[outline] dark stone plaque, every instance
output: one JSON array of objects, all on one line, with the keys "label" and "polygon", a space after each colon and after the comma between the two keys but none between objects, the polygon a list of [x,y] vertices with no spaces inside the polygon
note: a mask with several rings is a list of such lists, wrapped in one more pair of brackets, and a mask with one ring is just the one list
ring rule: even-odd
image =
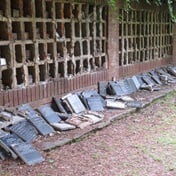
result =
[{"label": "dark stone plaque", "polygon": [[59,111],[59,112],[64,113],[66,114],[67,112],[62,103],[61,99],[53,97],[53,101],[54,101]]},{"label": "dark stone plaque", "polygon": [[132,87],[127,80],[126,78],[125,80],[121,80],[117,82],[120,86],[124,93],[124,95],[127,95],[132,93],[133,92]]},{"label": "dark stone plaque", "polygon": [[21,144],[16,144],[11,146],[12,148],[24,162],[28,165],[33,165],[39,163],[40,163],[45,160],[44,159],[42,156],[31,144],[27,143],[23,143]]},{"label": "dark stone plaque", "polygon": [[87,98],[87,102],[90,110],[95,111],[103,111],[104,109],[104,105],[102,101],[103,100],[99,98],[101,97],[95,96]]},{"label": "dark stone plaque", "polygon": [[149,72],[151,76],[151,77],[156,83],[157,84],[162,85],[162,83],[159,77],[156,72],[152,71],[150,72]]},{"label": "dark stone plaque", "polygon": [[73,110],[74,113],[80,113],[86,111],[86,108],[85,107],[79,98],[78,95],[74,94],[70,95],[66,98],[66,100],[69,104],[70,105],[72,110]]},{"label": "dark stone plaque", "polygon": [[26,120],[24,120],[20,122],[9,127],[10,131],[11,131],[16,134],[25,141],[28,142],[32,142],[35,138],[36,140],[36,138],[38,134],[37,130],[33,127],[35,126],[32,126],[32,124]]},{"label": "dark stone plaque", "polygon": [[120,96],[124,95],[124,93],[120,85],[116,82],[110,81],[109,84],[109,88],[108,89],[110,94],[113,95],[120,95]]},{"label": "dark stone plaque", "polygon": [[38,131],[40,134],[44,136],[54,132],[54,129],[41,117],[36,114],[29,114],[27,117],[27,118]]},{"label": "dark stone plaque", "polygon": [[13,158],[16,159],[18,157],[15,152],[11,149],[11,146],[15,144],[21,144],[25,142],[15,134],[13,133],[11,134],[9,134],[0,138],[0,146],[6,151],[8,152],[6,153],[10,153]]},{"label": "dark stone plaque", "polygon": [[38,110],[42,115],[46,121],[50,124],[59,122],[60,120],[61,122],[61,118],[58,116],[57,112],[56,112],[48,105],[44,105],[40,107],[39,106]]},{"label": "dark stone plaque", "polygon": [[143,84],[147,84],[143,81],[142,76],[143,75],[137,75],[136,77],[141,87]]},{"label": "dark stone plaque", "polygon": [[98,92],[101,96],[105,97],[107,94],[107,82],[105,81],[99,81],[98,84]]}]

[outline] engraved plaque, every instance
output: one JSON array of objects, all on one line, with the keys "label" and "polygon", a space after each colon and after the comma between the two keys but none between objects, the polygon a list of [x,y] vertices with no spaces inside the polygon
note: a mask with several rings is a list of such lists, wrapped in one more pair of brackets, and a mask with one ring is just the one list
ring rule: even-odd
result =
[{"label": "engraved plaque", "polygon": [[153,81],[155,80],[152,80],[150,76],[146,75],[143,75],[142,78],[147,85],[154,85],[157,84]]},{"label": "engraved plaque", "polygon": [[44,161],[44,159],[41,155],[31,144],[27,143],[23,143],[21,144],[16,144],[11,146],[12,148],[24,162],[28,165],[33,165],[38,163],[42,163],[40,162]]},{"label": "engraved plaque", "polygon": [[102,81],[98,82],[98,93],[102,96],[106,96],[107,94],[107,82],[105,81]]},{"label": "engraved plaque", "polygon": [[118,82],[114,82],[112,81],[110,82],[109,83],[109,89],[110,87],[109,91],[111,91],[109,93],[113,95],[124,95],[124,93],[120,85],[118,84],[116,83]]},{"label": "engraved plaque", "polygon": [[44,105],[40,107],[39,106],[38,110],[42,115],[46,121],[50,124],[59,122],[60,120],[61,122],[61,119],[58,115],[51,107],[47,105]]},{"label": "engraved plaque", "polygon": [[87,102],[90,110],[95,111],[103,111],[104,109],[104,105],[101,99],[99,98],[101,97],[95,96],[93,97],[87,98]]},{"label": "engraved plaque", "polygon": [[38,134],[37,130],[26,120],[24,120],[20,122],[9,127],[10,131],[14,132],[16,134],[25,141],[28,142],[32,142],[35,138],[36,140],[36,138]]},{"label": "engraved plaque", "polygon": [[85,107],[79,98],[76,94],[73,94],[69,96],[66,98],[66,100],[69,104],[70,105],[72,110],[74,111],[72,112],[79,113],[80,113],[87,110],[86,109]]},{"label": "engraved plaque", "polygon": [[11,154],[14,159],[18,158],[17,157],[16,153],[11,149],[11,145],[18,144],[20,144],[24,142],[21,138],[19,138],[16,134],[12,133],[13,134],[9,134],[0,138],[0,146],[6,151]]},{"label": "engraved plaque", "polygon": [[40,134],[44,136],[54,132],[54,129],[41,117],[36,114],[29,114],[27,118],[33,125],[37,129]]}]

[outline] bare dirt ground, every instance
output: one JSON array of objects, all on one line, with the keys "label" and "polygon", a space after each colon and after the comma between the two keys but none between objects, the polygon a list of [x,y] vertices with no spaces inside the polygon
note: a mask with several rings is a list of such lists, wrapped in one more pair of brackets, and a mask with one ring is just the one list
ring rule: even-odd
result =
[{"label": "bare dirt ground", "polygon": [[0,161],[0,175],[5,176],[176,176],[176,100],[176,92],[172,92],[165,97],[156,101],[149,106],[136,113],[131,114],[127,117],[115,122],[109,126],[86,137],[84,139],[47,152],[43,152],[42,155],[46,158],[43,163],[32,166],[28,166],[19,160],[15,161],[10,160],[8,161]]}]

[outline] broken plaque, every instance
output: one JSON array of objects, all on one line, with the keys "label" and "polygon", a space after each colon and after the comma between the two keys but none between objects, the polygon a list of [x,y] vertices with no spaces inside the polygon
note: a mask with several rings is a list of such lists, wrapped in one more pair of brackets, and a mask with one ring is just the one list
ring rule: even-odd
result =
[{"label": "broken plaque", "polygon": [[4,160],[9,157],[9,153],[2,147],[0,145],[0,157],[3,161]]},{"label": "broken plaque", "polygon": [[13,158],[16,159],[18,157],[16,153],[11,149],[11,146],[15,144],[21,144],[25,142],[15,134],[13,133],[11,134],[9,134],[4,136],[0,138],[0,146],[6,151],[8,152],[6,153],[10,153]]},{"label": "broken plaque", "polygon": [[44,158],[42,156],[31,144],[27,143],[22,143],[20,144],[15,144],[11,145],[12,148],[24,162],[28,165],[32,165],[43,162],[44,160]]},{"label": "broken plaque", "polygon": [[38,131],[40,134],[44,136],[54,132],[54,129],[41,117],[36,114],[33,114],[29,113],[27,117],[27,118],[33,125]]},{"label": "broken plaque", "polygon": [[129,107],[138,108],[143,108],[144,104],[142,102],[136,101],[130,101],[132,102],[127,102],[127,104],[125,104]]},{"label": "broken plaque", "polygon": [[24,120],[20,122],[9,127],[10,131],[14,133],[24,140],[24,141],[29,142],[31,142],[36,139],[36,138],[38,134],[37,130],[33,127],[35,126],[32,126],[32,124],[26,120]]},{"label": "broken plaque", "polygon": [[110,81],[108,85],[108,93],[111,95],[121,95],[119,96],[124,95],[124,93],[120,85],[116,82]]},{"label": "broken plaque", "polygon": [[107,82],[105,81],[99,81],[98,84],[98,92],[101,96],[105,97],[107,94]]},{"label": "broken plaque", "polygon": [[55,123],[59,123],[57,122],[61,121],[61,119],[57,113],[58,112],[56,112],[48,105],[44,105],[40,107],[39,106],[38,110],[42,115],[46,121],[50,124]]},{"label": "broken plaque", "polygon": [[77,126],[73,125],[67,123],[61,122],[59,123],[54,123],[50,124],[57,130],[62,131],[72,130],[76,128],[76,127]]},{"label": "broken plaque", "polygon": [[54,97],[53,98],[53,99],[59,111],[59,112],[67,114],[67,112],[62,103],[61,99],[58,98],[58,99]]}]

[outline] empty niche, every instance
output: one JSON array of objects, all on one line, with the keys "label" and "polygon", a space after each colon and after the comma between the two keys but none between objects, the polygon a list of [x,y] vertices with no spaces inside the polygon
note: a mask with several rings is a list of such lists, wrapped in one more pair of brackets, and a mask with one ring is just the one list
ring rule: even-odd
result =
[{"label": "empty niche", "polygon": [[82,26],[81,30],[83,39],[84,38],[88,36],[87,31],[87,27],[86,23],[81,23],[81,28]]},{"label": "empty niche", "polygon": [[[107,36],[107,32],[106,25],[105,23],[102,23],[102,35],[103,37]],[[120,27],[119,30],[121,30]],[[120,24],[119,23],[119,25],[120,25]]]},{"label": "empty niche", "polygon": [[72,15],[70,14],[72,14],[71,9],[71,4],[69,3],[64,3],[64,18],[66,19],[67,18],[71,18]]},{"label": "empty niche", "polygon": [[56,31],[58,36],[56,36],[56,39],[59,40],[60,38],[65,37],[64,27],[64,23],[57,23],[57,27]]},{"label": "empty niche", "polygon": [[2,79],[3,89],[8,89],[13,87],[11,87],[12,83],[12,70],[11,69],[7,69],[7,70],[2,71]]},{"label": "empty niche", "polygon": [[[100,52],[105,53],[106,51],[106,41],[104,40],[102,40],[102,51]],[[120,41],[119,44],[120,46]]]},{"label": "empty niche", "polygon": [[1,0],[0,7],[0,16],[7,16],[6,11],[5,12],[7,5],[7,4],[6,0]]},{"label": "empty niche", "polygon": [[52,5],[52,1],[46,1],[46,10],[45,15],[46,13],[46,18],[52,18],[52,12],[53,6]]},{"label": "empty niche", "polygon": [[16,68],[16,75],[17,85],[19,85],[23,83],[24,83],[24,71],[22,67],[18,68]]},{"label": "empty niche", "polygon": [[95,59],[91,58],[89,60],[89,65],[91,70],[95,69],[95,65],[94,60]]},{"label": "empty niche", "polygon": [[57,42],[57,53],[58,57],[63,57],[64,55],[64,43],[62,42]]},{"label": "empty niche", "polygon": [[15,45],[15,54],[16,62],[18,63],[22,63],[23,59],[22,54],[22,46],[20,45]]},{"label": "empty niche", "polygon": [[11,16],[17,18],[22,16],[22,9],[23,5],[21,4],[24,3],[20,0],[11,0]]},{"label": "empty niche", "polygon": [[94,54],[100,54],[102,52],[100,47],[100,43],[101,41],[100,40],[96,40],[96,52],[95,50],[96,53]]},{"label": "empty niche", "polygon": [[90,35],[88,36],[93,37],[93,33],[94,31],[93,27],[93,23],[89,23],[89,31]]},{"label": "empty niche", "polygon": [[19,29],[21,29],[20,22],[12,22],[12,39],[15,40],[21,40],[22,38],[21,34],[21,30]]},{"label": "empty niche", "polygon": [[53,45],[55,44],[52,43],[47,43],[47,59],[49,59],[49,60],[54,58],[54,49]]},{"label": "empty niche", "polygon": [[93,54],[94,48],[94,41],[90,40],[90,54],[93,55],[94,53]]},{"label": "empty niche", "polygon": [[76,73],[76,74],[81,72],[81,65],[80,60],[76,60],[76,71],[75,69]]},{"label": "empty niche", "polygon": [[47,35],[47,39],[52,38],[53,38],[54,31],[53,30],[53,23],[49,22],[47,23],[46,24],[46,30],[47,34],[45,35]]},{"label": "empty niche", "polygon": [[65,68],[64,70],[65,66],[64,62],[58,62],[58,76],[60,77],[64,77],[65,71],[64,73]]},{"label": "empty niche", "polygon": [[75,37],[80,37],[80,24],[79,23],[75,23]]},{"label": "empty niche", "polygon": [[36,25],[36,39],[43,39],[44,37],[44,23],[40,22],[37,22]]},{"label": "empty niche", "polygon": [[32,4],[31,0],[23,0],[23,13],[24,17],[32,17]]},{"label": "empty niche", "polygon": [[88,59],[87,58],[83,60],[83,72],[87,72],[89,67]]},{"label": "empty niche", "polygon": [[94,5],[89,5],[88,12],[88,16],[90,20],[93,20],[94,16]]},{"label": "empty niche", "polygon": [[81,7],[82,12],[81,10],[82,15],[82,19],[86,19],[87,17],[88,9],[88,5],[86,4],[82,4],[82,9]]},{"label": "empty niche", "polygon": [[38,17],[43,17],[43,14],[42,9],[43,11],[42,6],[42,0],[35,0],[35,16]]},{"label": "empty niche", "polygon": [[45,43],[39,43],[39,56],[40,60],[45,60],[47,56],[46,55],[44,44]]},{"label": "empty niche", "polygon": [[[1,35],[0,36],[0,40],[9,40],[8,31],[8,26],[7,22],[2,22],[1,20],[0,25],[0,31]],[[2,36],[2,34],[3,34],[3,35]]]},{"label": "empty niche", "polygon": [[79,9],[79,5],[78,4],[74,4],[74,8],[72,10],[73,17],[77,19],[79,18],[79,13],[80,15]]},{"label": "empty niche", "polygon": [[6,64],[9,65],[11,64],[11,58],[10,49],[8,45],[6,46],[0,46],[0,56],[1,58],[5,58],[6,60]]},{"label": "empty niche", "polygon": [[61,19],[63,16],[63,4],[59,2],[56,2],[55,5],[55,9],[56,19]]},{"label": "empty niche", "polygon": [[54,78],[55,72],[55,70],[54,63],[52,63],[48,65],[48,69],[49,75],[50,77]]},{"label": "empty niche", "polygon": [[95,57],[95,64],[96,68],[99,68],[101,66],[100,59],[99,57]]},{"label": "empty niche", "polygon": [[101,10],[101,6],[97,5],[96,8],[96,18],[99,22],[101,19],[101,13],[100,15]]},{"label": "empty niche", "polygon": [[120,52],[119,57],[119,66],[122,66],[122,54]]},{"label": "empty niche", "polygon": [[33,29],[32,22],[24,22],[25,29],[24,38],[26,40],[30,39],[31,41],[33,38]]},{"label": "empty niche", "polygon": [[44,65],[39,65],[39,77],[40,81],[45,81],[46,77],[46,66]]},{"label": "empty niche", "polygon": [[29,84],[33,84],[35,81],[35,68],[33,66],[29,66],[28,69],[28,82]]},{"label": "empty niche", "polygon": [[101,24],[102,23],[96,23],[96,36],[99,37],[101,36],[100,30]]},{"label": "empty niche", "polygon": [[102,12],[101,16],[102,14],[102,18],[105,22],[106,21],[108,16],[107,13],[108,11],[106,6],[103,6],[102,8]]},{"label": "empty niche", "polygon": [[107,57],[103,56],[101,58],[101,67],[106,68],[107,60],[106,62],[106,58]]},{"label": "empty niche", "polygon": [[26,44],[25,47],[25,57],[27,62],[32,61],[34,61],[35,53],[35,48],[33,44]]},{"label": "empty niche", "polygon": [[76,56],[80,56],[81,55],[80,46],[80,42],[76,41],[78,42],[75,42],[74,47],[74,55]]},{"label": "empty niche", "polygon": [[71,38],[72,31],[71,28],[71,23],[65,23],[64,27],[65,25],[65,37],[67,38]]},{"label": "empty niche", "polygon": [[67,50],[67,54],[71,57],[73,55],[72,51],[73,53],[72,48],[72,42],[67,42],[66,44]]},{"label": "empty niche", "polygon": [[83,46],[83,55],[87,55],[88,54],[88,50],[87,41],[84,41],[82,42]]},{"label": "empty niche", "polygon": [[127,65],[128,63],[127,57],[127,53],[124,53],[122,60],[123,58],[123,65]]},{"label": "empty niche", "polygon": [[69,60],[68,62],[67,60],[67,71],[68,77],[70,75],[74,75],[74,69],[75,71],[74,65],[72,61],[73,60]]}]

